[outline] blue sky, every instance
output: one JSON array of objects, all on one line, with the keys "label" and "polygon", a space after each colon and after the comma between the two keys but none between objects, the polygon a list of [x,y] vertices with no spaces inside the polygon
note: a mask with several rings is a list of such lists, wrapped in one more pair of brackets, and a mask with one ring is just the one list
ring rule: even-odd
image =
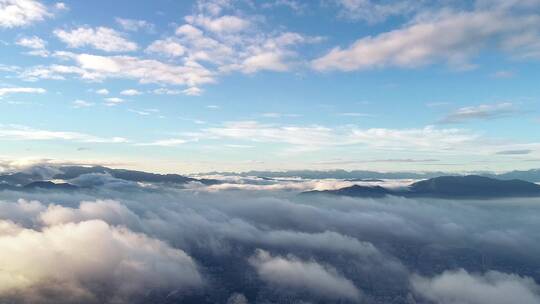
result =
[{"label": "blue sky", "polygon": [[299,1],[290,0],[126,1],[74,1],[0,0],[0,159],[5,166],[39,162],[101,164],[163,172],[196,172],[217,170],[360,169],[387,171],[455,171],[528,169],[540,166],[540,63],[540,1],[391,1],[345,0]]}]

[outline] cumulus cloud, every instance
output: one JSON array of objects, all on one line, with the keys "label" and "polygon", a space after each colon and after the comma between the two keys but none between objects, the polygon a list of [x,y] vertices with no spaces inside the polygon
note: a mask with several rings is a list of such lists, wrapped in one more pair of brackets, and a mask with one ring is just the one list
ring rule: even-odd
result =
[{"label": "cumulus cloud", "polygon": [[54,31],[54,34],[71,48],[79,48],[87,46],[90,46],[96,49],[108,52],[125,52],[134,51],[138,48],[137,44],[128,40],[120,33],[110,28],[104,27],[91,28],[89,27],[80,27],[69,31],[58,29]]},{"label": "cumulus cloud", "polygon": [[444,12],[429,15],[423,14],[401,28],[386,32],[373,36],[361,38],[346,48],[336,47],[323,56],[312,61],[312,68],[322,71],[332,70],[351,71],[391,66],[406,67],[416,67],[436,62],[444,62],[459,68],[470,68],[469,59],[485,48],[494,44],[498,49],[520,57],[534,57],[539,53],[538,43],[540,36],[534,29],[540,24],[540,20],[536,14],[516,12],[510,7],[491,6],[472,11]]},{"label": "cumulus cloud", "polygon": [[[268,31],[260,18],[235,9],[230,3],[215,1],[197,1],[192,14],[184,18],[185,23],[177,27],[174,36],[163,37],[150,43],[144,50],[147,55],[161,55],[168,62],[137,56],[103,56],[90,53],[75,54],[71,52],[59,51],[50,54],[43,49],[31,51],[34,55],[49,56],[63,61],[59,64],[40,65],[27,68],[19,73],[19,77],[28,81],[36,81],[42,79],[64,80],[70,75],[89,81],[102,81],[110,78],[135,79],[142,83],[155,83],[163,85],[177,85],[187,87],[178,91],[189,96],[197,96],[203,93],[202,85],[215,82],[220,75],[236,72],[251,74],[263,71],[283,72],[290,70],[300,62],[297,51],[300,46],[321,41],[322,37],[313,37],[294,32],[279,30]],[[54,34],[70,48],[92,48],[107,52],[131,52],[139,49],[137,43],[129,40],[124,33],[102,26],[95,27],[81,26],[70,29],[55,29]],[[152,30],[153,26],[145,20],[116,18],[117,23],[127,31]],[[74,61],[74,65],[65,65],[69,60]]]},{"label": "cumulus cloud", "polygon": [[168,56],[175,57],[182,56],[185,52],[185,47],[181,44],[172,38],[168,38],[164,40],[157,40],[153,42],[146,48],[146,52],[152,53],[156,53]]},{"label": "cumulus cloud", "polygon": [[[60,224],[77,223],[89,220],[96,219],[103,220],[112,225],[127,225],[131,227],[137,227],[138,223],[138,217],[129,209],[116,201],[109,200],[90,202],[82,201],[77,209],[64,207],[59,205],[49,205],[46,210],[42,210],[39,216],[41,221],[48,226],[52,226]],[[27,202],[23,201],[18,202],[24,206],[29,206]],[[75,182],[81,185],[81,181]]]},{"label": "cumulus cloud", "polygon": [[28,70],[22,73],[21,77],[33,79],[63,79],[63,75],[77,75],[84,79],[91,81],[102,80],[110,78],[124,78],[137,80],[141,83],[154,83],[163,84],[182,85],[190,87],[202,84],[211,83],[215,81],[213,72],[212,72],[196,62],[187,62],[182,65],[171,64],[152,59],[141,59],[137,57],[127,56],[103,56],[88,54],[78,54],[67,52],[58,52],[54,55],[69,60],[73,60],[78,66],[63,66],[55,65],[40,67]]},{"label": "cumulus cloud", "polygon": [[115,106],[124,103],[125,101],[124,99],[117,97],[108,97],[110,98],[105,98],[105,104],[108,106]]},{"label": "cumulus cloud", "polygon": [[428,278],[416,275],[412,279],[412,284],[415,291],[427,299],[442,304],[466,303],[471,304],[494,303],[492,304],[514,303],[535,304],[540,303],[540,288],[532,278],[517,275],[491,271],[484,274],[472,274],[462,269],[455,271],[447,271],[432,278]]},{"label": "cumulus cloud", "polygon": [[40,49],[44,49],[46,44],[46,42],[42,39],[36,36],[31,36],[33,37],[24,37],[17,40],[16,43],[18,45],[29,48],[38,50]]},{"label": "cumulus cloud", "polygon": [[51,15],[43,4],[38,1],[32,0],[0,0],[0,27],[9,28],[24,26],[43,20]]},{"label": "cumulus cloud", "polygon": [[250,26],[250,22],[237,16],[226,15],[215,18],[211,18],[201,15],[195,16],[189,16],[186,18],[189,23],[195,24],[213,32],[221,33],[226,32],[224,33],[236,32],[241,31]]},{"label": "cumulus cloud", "polygon": [[154,24],[144,20],[131,19],[121,18],[115,18],[115,20],[124,30],[131,31],[135,31],[144,30],[148,32],[153,32],[155,28]]},{"label": "cumulus cloud", "polygon": [[[130,297],[143,296],[146,290],[161,289],[169,290],[173,288],[198,288],[204,283],[194,261],[182,250],[172,248],[163,242],[135,233],[123,228],[113,227],[102,221],[95,220],[72,224],[49,226],[39,230],[18,228],[5,221],[1,221],[0,243],[2,248],[0,266],[0,296],[6,298],[15,297],[30,298],[40,296],[43,300],[47,290],[57,287],[59,295],[52,292],[50,302],[61,301],[66,294],[84,302],[97,302],[101,298],[108,302],[128,302]],[[42,290],[44,294],[34,295]]]},{"label": "cumulus cloud", "polygon": [[255,267],[259,276],[267,283],[276,285],[284,289],[286,288],[293,291],[307,291],[323,298],[337,299],[341,298],[351,300],[358,301],[360,297],[360,292],[351,281],[338,274],[334,268],[323,266],[314,261],[303,261],[293,256],[281,257],[283,256],[273,256],[269,253],[259,249],[254,256],[250,258],[250,264]]},{"label": "cumulus cloud", "polygon": [[315,43],[320,41],[321,37],[311,37],[292,32],[266,32],[255,26],[257,18],[224,14],[223,11],[229,8],[229,4],[210,5],[210,9],[207,3],[198,5],[195,14],[185,17],[186,23],[177,28],[176,33],[178,42],[182,45],[185,51],[184,56],[191,60],[217,65],[219,72],[228,72],[239,71],[245,73],[253,73],[261,71],[286,71],[293,67],[296,55],[295,48],[303,44]]}]

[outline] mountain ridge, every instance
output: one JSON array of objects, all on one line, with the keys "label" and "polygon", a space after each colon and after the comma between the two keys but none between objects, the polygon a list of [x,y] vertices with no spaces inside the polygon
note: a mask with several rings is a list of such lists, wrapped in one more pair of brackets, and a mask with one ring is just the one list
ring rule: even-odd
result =
[{"label": "mountain ridge", "polygon": [[302,194],[324,194],[357,197],[379,197],[389,195],[407,197],[461,198],[463,199],[472,198],[486,199],[491,198],[514,197],[533,197],[540,196],[540,185],[525,181],[516,179],[510,180],[503,180],[477,175],[468,175],[466,176],[442,176],[415,182],[405,189],[391,189],[378,186],[369,186],[355,185],[334,190],[312,191],[303,192]]}]

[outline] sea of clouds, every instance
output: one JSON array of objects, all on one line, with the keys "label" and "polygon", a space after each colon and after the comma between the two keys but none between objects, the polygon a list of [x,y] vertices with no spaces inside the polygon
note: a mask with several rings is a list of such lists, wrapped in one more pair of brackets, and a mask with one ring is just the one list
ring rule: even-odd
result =
[{"label": "sea of clouds", "polygon": [[[68,182],[86,188],[74,191],[41,190],[37,191],[0,191],[0,303],[390,303],[410,303],[472,304],[489,303],[540,303],[540,202],[539,198],[469,201],[389,197],[378,199],[298,195],[301,191],[329,189],[350,185],[351,181],[333,180],[273,180],[256,178],[218,177],[227,183],[205,186],[200,184],[180,185],[141,184],[117,179],[105,174],[86,174]],[[388,186],[401,187],[409,181],[387,181]]]}]

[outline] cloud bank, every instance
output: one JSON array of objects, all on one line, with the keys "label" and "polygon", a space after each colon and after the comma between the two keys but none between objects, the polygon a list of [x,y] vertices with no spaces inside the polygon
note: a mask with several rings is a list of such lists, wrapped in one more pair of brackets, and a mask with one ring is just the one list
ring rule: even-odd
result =
[{"label": "cloud bank", "polygon": [[[538,303],[540,278],[536,270],[540,264],[539,207],[537,198],[476,201],[387,197],[375,199],[296,195],[305,188],[326,187],[352,181],[295,181],[303,185],[300,189],[276,187],[283,180],[229,177],[226,183],[246,186],[235,188],[218,188],[214,185],[139,183],[92,172],[66,181],[83,187],[76,191],[43,190],[1,191],[0,216],[0,300],[21,303],[279,303],[287,302],[334,303],[506,303],[511,299],[519,299],[520,303]],[[50,171],[28,169],[24,172],[42,172],[44,176],[52,176]]]}]

